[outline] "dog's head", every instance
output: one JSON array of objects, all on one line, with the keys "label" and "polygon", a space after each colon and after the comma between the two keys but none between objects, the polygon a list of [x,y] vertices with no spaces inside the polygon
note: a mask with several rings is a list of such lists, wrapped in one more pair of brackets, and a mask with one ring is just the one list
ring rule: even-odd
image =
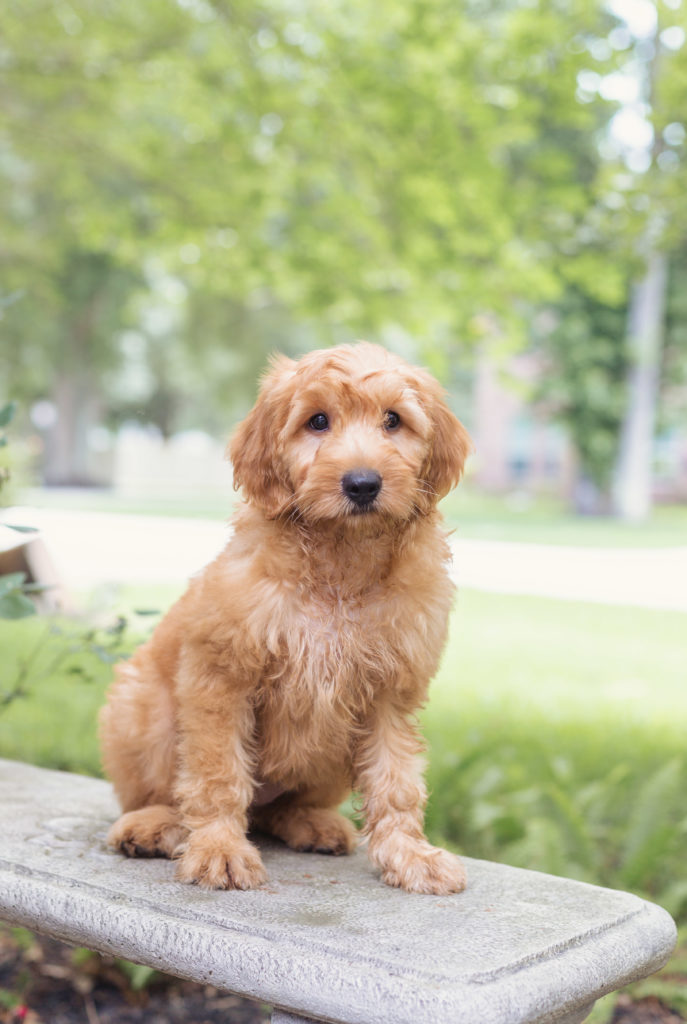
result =
[{"label": "dog's head", "polygon": [[262,508],[269,517],[289,515],[311,521],[348,519],[360,523],[362,517],[384,517],[403,521],[432,508],[459,480],[472,445],[469,434],[445,404],[443,389],[427,371],[413,367],[380,347],[365,343],[315,351],[297,361],[277,356],[263,380],[256,405],[237,429],[230,447],[235,487],[242,487],[248,500]]}]

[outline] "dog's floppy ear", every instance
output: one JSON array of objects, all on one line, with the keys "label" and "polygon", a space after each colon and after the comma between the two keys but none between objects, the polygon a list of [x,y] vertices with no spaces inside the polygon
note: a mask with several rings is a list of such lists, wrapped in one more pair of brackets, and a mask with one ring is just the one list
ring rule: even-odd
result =
[{"label": "dog's floppy ear", "polygon": [[444,497],[457,485],[462,475],[466,459],[474,450],[473,442],[467,430],[448,407],[444,399],[444,391],[434,379],[427,374],[430,385],[425,384],[425,395],[431,397],[427,411],[434,428],[430,451],[423,470],[423,477],[433,491],[434,501]]},{"label": "dog's floppy ear", "polygon": [[283,355],[272,358],[269,371],[264,375],[257,400],[252,410],[236,429],[226,452],[233,465],[235,489],[243,488],[246,498],[266,511],[269,516],[277,516],[291,496],[291,488],[278,453],[278,436],[288,412],[288,398],[289,386],[293,373],[294,362]]}]

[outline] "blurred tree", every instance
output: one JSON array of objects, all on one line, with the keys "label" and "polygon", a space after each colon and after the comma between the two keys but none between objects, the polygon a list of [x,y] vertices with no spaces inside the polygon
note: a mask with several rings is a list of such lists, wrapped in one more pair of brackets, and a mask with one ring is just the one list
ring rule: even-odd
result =
[{"label": "blurred tree", "polygon": [[550,416],[564,424],[575,449],[578,462],[578,470],[572,497],[575,510],[586,515],[611,512],[610,490],[618,446],[619,432],[625,407],[625,379],[627,367],[627,354],[624,342],[625,305],[606,304],[571,285],[554,309],[534,318],[534,340],[543,358],[543,374],[536,384],[533,398]]},{"label": "blurred tree", "polygon": [[[614,487],[615,509],[621,518],[635,522],[646,518],[651,510],[653,460],[666,327],[666,309],[671,251],[685,242],[684,176],[687,169],[684,158],[684,112],[687,101],[687,55],[684,44],[687,14],[675,1],[646,3],[652,29],[635,38],[625,70],[637,84],[639,137],[627,155],[630,168],[635,171],[634,196],[644,214],[644,225],[635,242],[640,267],[629,296],[627,331],[628,366],[626,407],[620,432]],[[647,129],[644,143],[641,139],[642,118]]]},{"label": "blurred tree", "polygon": [[684,427],[687,394],[687,239],[682,246],[673,252],[669,268],[669,277],[667,293],[666,329],[661,378],[661,390],[663,399],[659,412],[659,430],[668,431]]},{"label": "blurred tree", "polygon": [[[244,388],[262,354],[286,330],[287,348],[395,329],[401,344],[416,348],[443,376],[467,346],[493,332],[513,346],[524,340],[531,308],[573,284],[599,303],[620,303],[628,272],[628,217],[622,209],[600,209],[605,184],[595,145],[616,106],[593,92],[576,97],[576,82],[586,70],[600,78],[617,67],[618,54],[604,42],[618,21],[592,0],[523,5],[505,0],[454,0],[329,4],[302,13],[271,0],[228,5],[221,0],[73,1],[10,0],[4,9],[0,95],[5,116],[0,135],[0,212],[5,226],[0,262],[8,290],[24,290],[2,350],[31,338],[31,353],[4,358],[11,387],[61,403],[58,345],[84,375],[68,401],[119,401],[119,416],[135,408],[172,430],[193,402],[203,412]],[[64,288],[65,270],[74,253],[107,254],[109,265],[101,331],[76,304],[88,304],[88,287]],[[133,322],[158,300],[150,278],[158,274],[180,283],[189,295],[169,330]],[[126,326],[138,331],[149,384],[126,393]],[[75,332],[65,309],[89,334],[76,353],[64,332]],[[79,477],[76,465],[61,468],[55,478]]]},{"label": "blurred tree", "polygon": [[126,322],[126,303],[141,280],[133,268],[120,265],[106,252],[65,248],[51,253],[53,259],[60,260],[42,282],[35,281],[35,287],[26,289],[19,300],[7,309],[1,323],[3,338],[3,360],[8,386],[14,395],[26,401],[48,394],[54,404],[54,426],[48,431],[44,478],[48,484],[79,485],[90,483],[88,443],[90,429],[102,422],[105,400],[104,375],[118,360],[117,333]]},{"label": "blurred tree", "polygon": [[[578,454],[581,471],[575,498],[588,511],[614,510],[627,520],[646,517],[650,507],[654,438],[659,417],[663,378],[673,376],[687,354],[681,323],[687,312],[679,301],[681,260],[678,253],[685,240],[683,114],[687,96],[687,69],[684,45],[685,14],[672,3],[655,4],[649,0],[630,10],[619,3],[611,5],[629,20],[610,31],[606,45],[617,52],[618,70],[604,77],[587,71],[580,76],[581,99],[597,93],[622,100],[621,108],[586,154],[598,167],[596,193],[590,196],[582,229],[583,251],[590,248],[598,282],[578,271],[585,266],[584,255],[561,267],[561,278],[569,284],[553,311],[554,330],[534,332],[537,342],[546,354],[546,379],[541,382],[539,397],[566,424]],[[671,340],[664,357],[668,273],[672,261]],[[607,287],[609,275],[599,257],[606,257],[612,287]],[[669,374],[661,365],[667,359]]]}]

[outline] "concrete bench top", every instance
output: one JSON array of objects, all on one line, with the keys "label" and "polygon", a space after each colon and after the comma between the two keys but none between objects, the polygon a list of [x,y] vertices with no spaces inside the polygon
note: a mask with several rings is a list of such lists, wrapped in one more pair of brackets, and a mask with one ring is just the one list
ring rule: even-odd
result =
[{"label": "concrete bench top", "polygon": [[109,784],[101,781],[0,760],[0,918],[79,944],[275,1005],[273,1021],[284,1023],[307,1018],[352,1024],[512,1024],[519,1022],[575,1022],[583,1020],[597,997],[658,969],[668,958],[676,940],[674,923],[665,911],[632,895],[496,864],[467,859],[469,886],[464,894],[447,897],[409,895],[381,884],[363,852],[341,858],[295,853],[271,841],[259,841],[270,879],[262,889],[248,892],[208,892],[173,881],[174,865],[164,860],[128,860],[105,847],[105,833],[118,812]]}]

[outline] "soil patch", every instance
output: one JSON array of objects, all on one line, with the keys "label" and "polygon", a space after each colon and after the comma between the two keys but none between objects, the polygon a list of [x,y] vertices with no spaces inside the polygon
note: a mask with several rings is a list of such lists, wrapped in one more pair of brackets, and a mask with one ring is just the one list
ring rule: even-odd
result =
[{"label": "soil patch", "polygon": [[265,1024],[270,1018],[269,1007],[222,992],[213,987],[180,980],[109,957],[70,947],[49,938],[35,936],[23,929],[14,929],[2,926],[0,930],[0,1024],[148,1024]]}]

